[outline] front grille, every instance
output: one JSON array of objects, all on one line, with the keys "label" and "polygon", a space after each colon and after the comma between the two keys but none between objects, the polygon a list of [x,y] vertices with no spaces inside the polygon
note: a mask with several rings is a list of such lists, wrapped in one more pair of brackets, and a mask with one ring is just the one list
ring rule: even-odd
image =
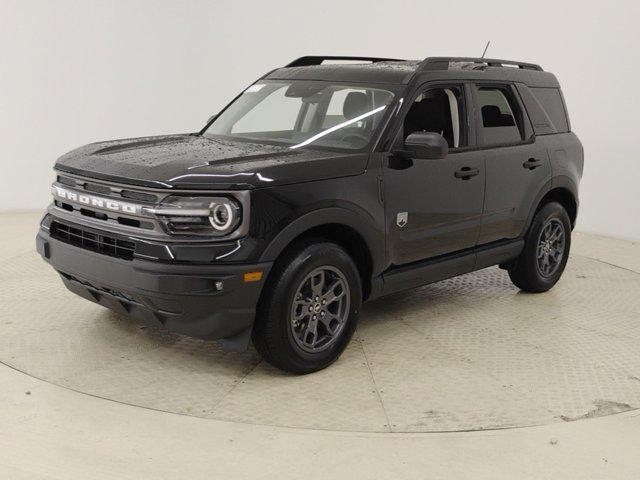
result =
[{"label": "front grille", "polygon": [[116,198],[126,198],[154,204],[158,202],[160,197],[156,194],[128,189],[122,189],[104,184],[100,184],[89,181],[81,180],[75,180],[74,178],[58,175],[57,177],[57,181],[62,184],[73,188]]},{"label": "front grille", "polygon": [[50,231],[50,235],[54,238],[68,244],[99,253],[127,260],[133,260],[135,248],[135,243],[108,235],[87,230],[77,226],[72,226],[56,221],[51,224]]},{"label": "front grille", "polygon": [[134,191],[128,190],[122,190],[120,193],[121,197],[151,203],[155,203],[159,200],[157,195],[153,194]]},{"label": "front grille", "polygon": [[151,222],[128,217],[118,216],[110,219],[109,215],[103,212],[86,208],[76,208],[71,204],[57,200],[54,200],[54,204],[58,207],[72,213],[77,212],[84,216],[104,221],[111,221],[116,222],[121,225],[149,230],[153,230],[155,225]]},{"label": "front grille", "polygon": [[111,195],[112,193],[111,189],[107,186],[90,183],[89,184],[88,182],[84,184],[84,190],[104,195]]},{"label": "front grille", "polygon": [[76,181],[74,179],[67,177],[62,176],[58,176],[57,179],[59,183],[72,187],[76,187],[77,185]]}]

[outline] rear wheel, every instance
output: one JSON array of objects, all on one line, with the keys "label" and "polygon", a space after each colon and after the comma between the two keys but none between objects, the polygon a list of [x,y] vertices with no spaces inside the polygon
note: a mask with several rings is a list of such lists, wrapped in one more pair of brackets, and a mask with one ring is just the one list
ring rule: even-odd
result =
[{"label": "rear wheel", "polygon": [[571,224],[567,213],[562,205],[556,202],[548,202],[536,214],[526,237],[523,251],[508,270],[512,282],[522,290],[535,293],[547,291],[555,285],[562,275],[569,255],[571,239]]},{"label": "rear wheel", "polygon": [[252,337],[255,347],[265,360],[283,370],[296,373],[308,373],[322,369],[334,362],[345,349],[355,329],[362,300],[360,275],[355,264],[346,251],[337,244],[318,239],[299,243],[280,259],[270,277],[260,303]]}]

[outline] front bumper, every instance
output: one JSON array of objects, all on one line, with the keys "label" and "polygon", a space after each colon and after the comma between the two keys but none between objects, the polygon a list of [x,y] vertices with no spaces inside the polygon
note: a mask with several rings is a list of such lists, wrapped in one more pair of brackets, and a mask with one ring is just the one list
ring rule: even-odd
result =
[{"label": "front bumper", "polygon": [[[85,298],[122,314],[129,315],[149,324],[163,325],[169,330],[198,338],[213,339],[239,337],[246,341],[254,320],[258,299],[272,263],[245,264],[176,264],[142,260],[138,258],[125,260],[104,255],[69,244],[52,237],[45,228],[41,228],[36,238],[37,250],[41,255],[60,275],[66,287],[71,291]],[[262,280],[253,282],[244,282],[243,274],[250,271],[263,271]],[[216,282],[222,282],[222,289],[216,288]]]}]

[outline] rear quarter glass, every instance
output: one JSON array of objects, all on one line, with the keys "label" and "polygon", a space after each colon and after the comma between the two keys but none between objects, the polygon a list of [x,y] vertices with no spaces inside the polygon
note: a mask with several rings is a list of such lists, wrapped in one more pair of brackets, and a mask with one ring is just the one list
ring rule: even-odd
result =
[{"label": "rear quarter glass", "polygon": [[565,133],[569,131],[569,124],[562,96],[559,89],[553,88],[546,88],[532,87],[530,89],[533,94],[550,119],[557,133]]}]

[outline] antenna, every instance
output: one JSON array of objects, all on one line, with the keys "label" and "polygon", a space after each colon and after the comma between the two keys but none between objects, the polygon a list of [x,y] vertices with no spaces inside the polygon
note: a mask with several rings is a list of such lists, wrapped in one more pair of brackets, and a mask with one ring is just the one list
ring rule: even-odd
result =
[{"label": "antenna", "polygon": [[484,58],[485,55],[489,47],[490,43],[490,41],[488,41],[483,52],[482,56],[479,58]]}]

